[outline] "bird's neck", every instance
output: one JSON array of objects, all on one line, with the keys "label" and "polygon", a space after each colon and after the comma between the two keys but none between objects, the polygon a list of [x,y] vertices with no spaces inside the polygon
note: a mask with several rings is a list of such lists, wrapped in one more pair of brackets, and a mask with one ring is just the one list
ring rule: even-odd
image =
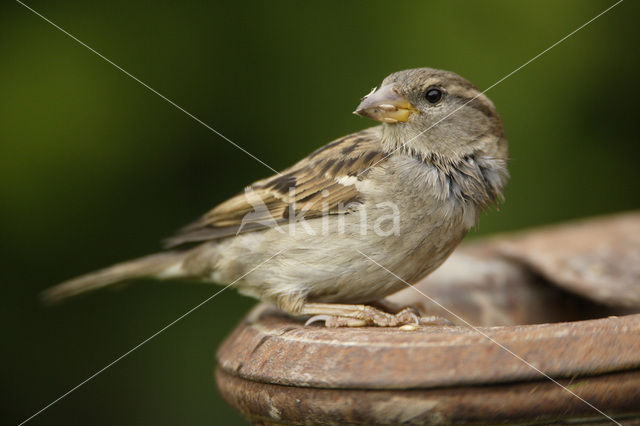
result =
[{"label": "bird's neck", "polygon": [[410,123],[404,123],[401,125],[383,123],[381,131],[381,138],[383,149],[388,152],[394,152],[411,149],[414,153],[424,157],[439,156],[446,158],[456,159],[475,153],[471,150],[464,152],[451,148],[459,144],[452,144],[447,133],[443,135],[441,129],[435,127],[426,131],[420,127],[414,126]]},{"label": "bird's neck", "polygon": [[394,132],[394,126],[383,126],[382,143],[385,150],[390,154],[407,156],[433,170],[439,176],[434,185],[440,185],[439,190],[446,196],[455,198],[464,203],[472,202],[482,210],[490,205],[497,205],[503,198],[502,191],[508,177],[506,159],[483,152],[479,150],[466,152],[457,152],[449,150],[425,148],[433,144],[428,139],[424,139],[425,135],[420,135],[411,140],[411,136],[400,137],[400,132]]}]

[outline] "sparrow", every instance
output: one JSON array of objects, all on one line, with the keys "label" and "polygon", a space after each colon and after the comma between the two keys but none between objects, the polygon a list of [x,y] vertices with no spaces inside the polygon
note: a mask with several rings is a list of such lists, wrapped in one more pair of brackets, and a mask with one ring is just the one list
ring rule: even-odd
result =
[{"label": "sparrow", "polygon": [[382,124],[334,140],[278,174],[251,184],[241,193],[220,204],[166,241],[168,250],[119,264],[65,282],[44,291],[44,299],[51,302],[116,283],[137,278],[186,279],[219,284],[234,284],[241,293],[272,304],[291,315],[324,322],[326,326],[400,326],[419,321],[411,307],[392,313],[374,306],[375,302],[407,286],[404,282],[415,283],[439,267],[475,224],[483,210],[502,201],[502,191],[507,179],[508,145],[499,115],[492,101],[467,80],[452,72],[428,68],[416,68],[393,73],[363,98],[354,113]]}]

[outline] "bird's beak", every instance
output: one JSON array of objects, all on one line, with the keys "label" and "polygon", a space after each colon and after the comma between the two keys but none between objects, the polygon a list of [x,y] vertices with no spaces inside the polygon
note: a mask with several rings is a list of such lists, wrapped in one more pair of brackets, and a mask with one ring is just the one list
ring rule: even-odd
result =
[{"label": "bird's beak", "polygon": [[403,96],[393,84],[388,84],[377,90],[375,89],[363,98],[360,104],[354,112],[354,114],[370,118],[377,121],[389,123],[407,122],[412,112],[418,112],[416,108]]}]

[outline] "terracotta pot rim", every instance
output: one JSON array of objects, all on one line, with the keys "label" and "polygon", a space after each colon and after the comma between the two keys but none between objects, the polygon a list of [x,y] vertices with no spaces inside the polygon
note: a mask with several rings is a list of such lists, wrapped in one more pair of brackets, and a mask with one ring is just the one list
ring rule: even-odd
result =
[{"label": "terracotta pot rim", "polygon": [[640,314],[571,322],[476,328],[495,342],[472,329],[460,326],[424,328],[414,332],[406,332],[395,329],[366,328],[360,329],[327,329],[317,326],[307,327],[271,309],[260,305],[249,317],[257,318],[251,322],[242,322],[218,351],[219,368],[230,374],[256,382],[308,387],[350,389],[417,389],[526,381],[546,378],[542,373],[554,378],[593,375],[609,372],[632,370],[640,367]]}]

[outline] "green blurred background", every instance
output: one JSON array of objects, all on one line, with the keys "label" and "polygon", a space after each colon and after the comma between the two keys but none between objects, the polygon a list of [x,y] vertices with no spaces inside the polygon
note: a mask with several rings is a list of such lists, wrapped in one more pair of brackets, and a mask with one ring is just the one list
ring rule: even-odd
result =
[{"label": "green blurred background", "polygon": [[[215,292],[217,287],[193,284],[140,282],[119,291],[101,291],[47,309],[38,303],[37,292],[62,280],[122,260],[157,250],[161,238],[270,171],[17,3],[4,2],[0,8],[0,169],[2,268],[1,424],[17,424]],[[332,139],[373,124],[351,114],[359,99],[391,71],[424,66],[454,70],[484,89],[612,4],[608,1],[364,2],[131,2],[118,0],[107,2],[26,2],[32,7],[278,170]],[[638,137],[639,4],[626,1],[489,92],[502,115],[511,148],[511,179],[501,211],[484,215],[475,236],[640,207],[640,141]],[[242,419],[220,399],[213,378],[215,349],[254,302],[228,290],[32,420],[31,424],[145,424],[168,425],[244,424]]]}]

